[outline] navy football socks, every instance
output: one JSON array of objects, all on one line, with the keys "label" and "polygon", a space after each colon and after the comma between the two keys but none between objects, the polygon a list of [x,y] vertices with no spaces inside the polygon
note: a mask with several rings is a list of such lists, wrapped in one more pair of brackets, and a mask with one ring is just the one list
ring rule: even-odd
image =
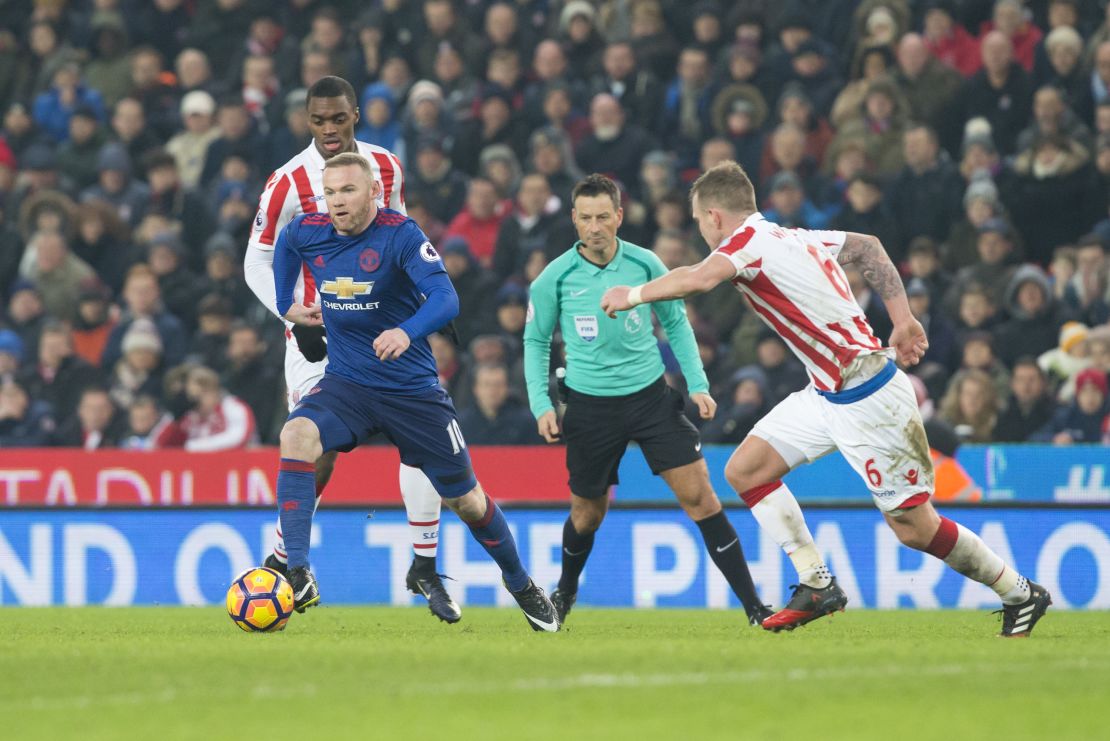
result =
[{"label": "navy football socks", "polygon": [[473,536],[485,549],[501,568],[505,582],[510,591],[517,592],[528,586],[530,579],[520,560],[514,539],[502,511],[487,495],[486,499],[487,509],[482,519],[477,522],[467,524]]},{"label": "navy football socks", "polygon": [[310,541],[312,517],[314,511],[316,492],[314,463],[283,458],[280,462],[277,483],[277,495],[280,523],[286,549],[289,568],[307,567]]}]

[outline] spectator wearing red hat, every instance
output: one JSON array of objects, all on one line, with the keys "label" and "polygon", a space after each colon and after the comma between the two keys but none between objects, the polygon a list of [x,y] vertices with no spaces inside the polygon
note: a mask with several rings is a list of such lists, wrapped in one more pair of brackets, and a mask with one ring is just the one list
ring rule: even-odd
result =
[{"label": "spectator wearing red hat", "polygon": [[1056,445],[1067,445],[1081,443],[1093,444],[1106,441],[1110,431],[1110,407],[1107,377],[1100,369],[1088,368],[1076,375],[1076,396],[1070,405],[1057,411],[1050,424],[1031,439],[1049,441]]}]

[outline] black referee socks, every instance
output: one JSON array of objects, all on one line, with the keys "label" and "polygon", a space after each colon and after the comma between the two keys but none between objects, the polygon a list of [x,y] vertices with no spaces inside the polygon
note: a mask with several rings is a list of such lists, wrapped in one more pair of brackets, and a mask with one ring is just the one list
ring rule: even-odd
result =
[{"label": "black referee socks", "polygon": [[[722,509],[716,514],[696,522],[700,530],[710,556],[729,584],[733,591],[740,600],[749,616],[761,606],[737,533]],[[566,568],[564,554],[564,574]],[[566,538],[564,529],[564,543]]]},{"label": "black referee socks", "polygon": [[578,582],[593,546],[595,537],[593,532],[585,535],[579,534],[575,528],[569,515],[563,527],[562,550],[562,570],[558,586],[559,590],[567,594],[576,594],[578,590]]}]

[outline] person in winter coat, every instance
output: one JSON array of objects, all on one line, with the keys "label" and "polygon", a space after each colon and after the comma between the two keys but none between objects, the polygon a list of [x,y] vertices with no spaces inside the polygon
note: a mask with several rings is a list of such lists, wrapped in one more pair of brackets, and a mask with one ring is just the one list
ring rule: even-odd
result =
[{"label": "person in winter coat", "polygon": [[1110,408],[1107,376],[1096,368],[1087,368],[1076,376],[1076,395],[1071,404],[1058,410],[1048,426],[1035,435],[1034,439],[1051,442],[1056,445],[1067,445],[1079,443],[1093,444],[1107,441],[1110,437]]},{"label": "person in winter coat", "polygon": [[1006,291],[1005,307],[1010,318],[995,330],[995,347],[1001,360],[1008,366],[1012,367],[1018,358],[1024,356],[1037,356],[1049,350],[1056,344],[1060,328],[1069,317],[1069,311],[1054,299],[1049,288],[1048,278],[1041,269],[1034,265],[1026,264],[1017,269]]},{"label": "person in winter coat", "polygon": [[1025,357],[1015,362],[1010,382],[1010,393],[1006,408],[997,418],[992,439],[997,442],[1027,442],[1051,421],[1056,411],[1056,403],[1049,393],[1046,378],[1033,357]]},{"label": "person in winter coat", "polygon": [[747,435],[758,420],[773,406],[767,377],[763,370],[757,366],[746,366],[735,372],[730,380],[730,392],[723,402],[713,420],[707,423],[701,430],[701,440],[707,444],[739,444]]}]

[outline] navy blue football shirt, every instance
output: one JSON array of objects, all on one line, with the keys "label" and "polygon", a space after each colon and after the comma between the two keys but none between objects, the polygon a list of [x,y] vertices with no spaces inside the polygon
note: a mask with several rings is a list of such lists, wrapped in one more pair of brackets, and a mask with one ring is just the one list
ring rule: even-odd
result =
[{"label": "navy blue football shirt", "polygon": [[[328,372],[377,389],[404,391],[426,388],[439,383],[435,362],[426,336],[458,314],[458,299],[440,257],[417,224],[401,213],[381,208],[369,227],[360,234],[348,236],[337,233],[327,214],[308,214],[295,217],[281,232],[275,247],[274,266],[278,312],[284,316],[293,302],[293,290],[303,264],[315,283],[328,337]],[[381,332],[399,327],[408,333],[412,344],[399,358],[385,362],[378,359],[372,344]]]}]

